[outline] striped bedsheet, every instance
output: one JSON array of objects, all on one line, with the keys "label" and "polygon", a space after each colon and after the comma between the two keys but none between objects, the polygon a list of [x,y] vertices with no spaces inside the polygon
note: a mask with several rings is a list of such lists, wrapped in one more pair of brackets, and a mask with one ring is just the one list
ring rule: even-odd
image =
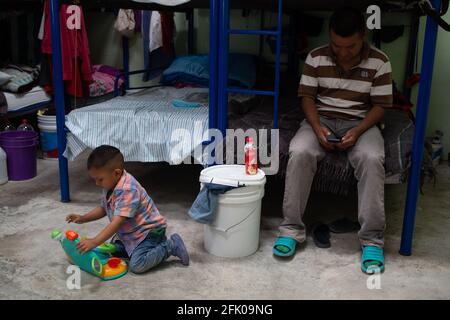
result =
[{"label": "striped bedsheet", "polygon": [[[204,134],[208,128],[208,89],[202,88],[190,88],[178,89],[171,87],[161,87],[146,90],[122,97],[117,97],[105,102],[72,111],[66,117],[66,127],[70,131],[67,135],[67,145],[64,155],[71,161],[87,148],[94,148],[103,144],[113,145],[121,150],[124,155],[126,161],[155,162],[165,161],[171,164],[178,164],[192,155],[194,149],[201,146]],[[185,108],[175,107],[171,104],[173,99],[180,99],[186,101],[202,103],[202,107],[192,108]],[[203,164],[201,155],[195,159]]]}]

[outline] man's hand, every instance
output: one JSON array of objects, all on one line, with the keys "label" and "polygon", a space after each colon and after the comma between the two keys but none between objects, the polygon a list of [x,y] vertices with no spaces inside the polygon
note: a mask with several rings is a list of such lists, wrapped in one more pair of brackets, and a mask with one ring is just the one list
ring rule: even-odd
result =
[{"label": "man's hand", "polygon": [[358,127],[357,127],[350,129],[342,138],[341,143],[337,144],[337,147],[342,150],[345,150],[355,145],[357,141],[361,135],[361,132]]},{"label": "man's hand", "polygon": [[95,248],[100,244],[94,239],[86,239],[79,241],[76,245],[76,247],[80,254],[83,254]]},{"label": "man's hand", "polygon": [[335,150],[335,149],[334,145],[329,142],[328,142],[327,138],[331,133],[328,128],[327,128],[323,126],[319,126],[315,131],[317,137],[319,141],[319,142],[326,150],[331,151]]},{"label": "man's hand", "polygon": [[81,224],[85,221],[83,221],[83,216],[81,215],[75,214],[71,214],[66,217],[66,221],[69,223],[73,222],[74,223]]}]

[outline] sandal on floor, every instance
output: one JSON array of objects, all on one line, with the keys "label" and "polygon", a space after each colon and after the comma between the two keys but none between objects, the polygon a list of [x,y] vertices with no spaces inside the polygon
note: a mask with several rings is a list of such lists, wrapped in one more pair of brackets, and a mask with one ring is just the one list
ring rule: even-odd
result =
[{"label": "sandal on floor", "polygon": [[382,272],[384,269],[384,253],[383,248],[375,246],[362,246],[361,269],[364,273],[368,274],[372,274],[376,272]]},{"label": "sandal on floor", "polygon": [[275,242],[272,250],[274,255],[282,257],[287,257],[292,256],[295,252],[296,247],[296,243],[297,243],[295,239],[288,237],[278,237]]}]

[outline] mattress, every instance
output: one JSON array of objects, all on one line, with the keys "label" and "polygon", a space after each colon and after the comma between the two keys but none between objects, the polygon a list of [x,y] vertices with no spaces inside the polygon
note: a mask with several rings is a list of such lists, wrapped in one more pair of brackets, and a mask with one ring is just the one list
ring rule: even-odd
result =
[{"label": "mattress", "polygon": [[[184,160],[193,156],[198,163],[204,163],[202,152],[202,142],[208,139],[207,131],[209,127],[208,88],[187,88],[177,89],[173,87],[158,87],[145,90],[122,97],[117,97],[105,102],[74,110],[66,116],[66,127],[70,131],[67,135],[67,145],[64,155],[71,161],[87,148],[94,148],[103,144],[113,145],[121,150],[126,161],[155,162],[167,162],[171,164],[179,164]],[[199,103],[200,107],[174,107],[173,100]],[[230,99],[244,101],[252,96],[238,95],[231,95]],[[194,150],[200,150],[196,154]]]},{"label": "mattress", "polygon": [[14,112],[19,111],[22,109],[50,101],[51,98],[41,87],[37,86],[28,92],[21,94],[16,94],[7,92],[3,92],[7,102],[8,108],[7,112]]}]

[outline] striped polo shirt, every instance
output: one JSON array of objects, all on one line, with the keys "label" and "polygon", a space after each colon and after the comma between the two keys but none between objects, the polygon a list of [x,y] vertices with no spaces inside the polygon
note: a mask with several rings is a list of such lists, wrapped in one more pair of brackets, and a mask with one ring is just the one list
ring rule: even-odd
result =
[{"label": "striped polo shirt", "polygon": [[310,52],[304,65],[298,92],[298,97],[310,97],[315,100],[319,115],[347,119],[357,119],[364,118],[371,107],[375,105],[386,108],[391,107],[393,102],[391,65],[387,56],[383,52],[372,46],[365,44],[362,50],[360,63],[346,72],[336,63],[336,58],[329,45],[317,48]]},{"label": "striped polo shirt", "polygon": [[122,176],[113,190],[103,190],[101,205],[105,210],[110,221],[115,216],[121,216],[127,218],[120,228],[117,233],[118,238],[122,241],[129,256],[131,256],[135,248],[145,239],[149,232],[164,228],[166,228],[166,219],[159,212],[155,204],[146,191],[134,177],[124,170]]}]

